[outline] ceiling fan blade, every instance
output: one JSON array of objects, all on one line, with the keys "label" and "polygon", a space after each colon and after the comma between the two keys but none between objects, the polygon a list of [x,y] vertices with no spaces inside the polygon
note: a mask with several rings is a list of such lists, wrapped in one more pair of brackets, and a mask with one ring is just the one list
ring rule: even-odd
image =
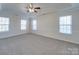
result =
[{"label": "ceiling fan blade", "polygon": [[30,8],[33,8],[33,4],[31,2],[29,5]]},{"label": "ceiling fan blade", "polygon": [[33,11],[37,13],[37,10],[35,10]]},{"label": "ceiling fan blade", "polygon": [[33,9],[40,9],[40,7],[36,7]]}]

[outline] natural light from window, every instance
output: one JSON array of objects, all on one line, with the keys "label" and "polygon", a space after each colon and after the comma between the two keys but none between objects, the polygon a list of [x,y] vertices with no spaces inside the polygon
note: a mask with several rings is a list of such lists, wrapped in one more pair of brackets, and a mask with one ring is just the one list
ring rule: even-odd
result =
[{"label": "natural light from window", "polygon": [[26,30],[26,26],[27,20],[21,20],[21,30]]},{"label": "natural light from window", "polygon": [[4,17],[0,17],[0,32],[10,31],[9,30],[9,18]]},{"label": "natural light from window", "polygon": [[60,33],[71,34],[72,34],[72,16],[71,15],[69,16],[63,16],[59,18],[59,29]]},{"label": "natural light from window", "polygon": [[32,30],[37,30],[37,20],[33,20],[32,23]]}]

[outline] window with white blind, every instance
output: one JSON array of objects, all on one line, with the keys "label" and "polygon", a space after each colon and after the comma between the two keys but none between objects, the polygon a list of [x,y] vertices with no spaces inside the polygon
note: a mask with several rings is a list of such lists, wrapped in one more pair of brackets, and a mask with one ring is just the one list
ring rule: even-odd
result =
[{"label": "window with white blind", "polygon": [[9,30],[9,18],[4,17],[0,17],[0,32],[10,31]]},{"label": "window with white blind", "polygon": [[32,30],[37,30],[37,20],[32,20]]},{"label": "window with white blind", "polygon": [[21,20],[21,30],[26,30],[27,20]]},{"label": "window with white blind", "polygon": [[59,18],[59,31],[60,33],[71,34],[72,32],[72,16],[71,15],[69,16],[63,16]]}]

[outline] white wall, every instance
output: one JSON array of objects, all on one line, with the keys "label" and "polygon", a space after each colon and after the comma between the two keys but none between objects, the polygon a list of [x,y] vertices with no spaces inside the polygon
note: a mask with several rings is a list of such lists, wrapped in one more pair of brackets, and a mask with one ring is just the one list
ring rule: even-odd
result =
[{"label": "white wall", "polygon": [[[35,32],[34,33],[38,34],[49,37],[57,39],[71,42],[79,44],[79,10],[74,10],[76,11],[64,11],[55,13],[47,14],[39,16],[38,17],[37,21],[38,23],[37,22],[38,26],[37,24],[38,30]],[[59,27],[59,16],[65,16],[66,15],[72,15],[72,34],[71,35],[59,33],[59,29],[58,31],[59,28],[58,25]]]},{"label": "white wall", "polygon": [[[28,24],[27,25],[27,30],[23,31],[21,31],[20,26],[21,26],[20,23],[21,17],[19,16],[13,15],[9,16],[11,15],[7,16],[8,17],[10,18],[10,27],[9,32],[0,32],[0,38],[4,38],[14,36],[26,33],[28,33],[29,29],[28,28]],[[1,17],[6,17],[4,15],[0,15],[0,17],[3,16]],[[25,20],[29,21],[27,19]],[[28,23],[29,23],[30,22],[26,22]]]},{"label": "white wall", "polygon": [[[39,30],[35,31],[34,32],[34,33],[49,37],[57,39],[71,42],[76,43],[78,43],[79,45],[79,38],[78,40],[79,36],[79,25],[78,27],[79,23],[79,10],[74,10],[76,11],[65,11],[54,13],[42,15],[37,17],[38,18],[37,21],[37,26],[38,28],[37,29]],[[19,16],[13,15],[8,16],[10,17],[10,31],[8,32],[4,32],[0,33],[0,38],[4,38],[13,36],[22,34],[26,33],[31,32],[30,29],[30,25],[32,24],[28,24],[32,21],[28,22],[30,21],[28,20],[27,30],[25,31],[21,31],[20,28],[20,23],[21,17]],[[72,34],[70,35],[59,33],[59,29],[58,31],[59,28],[58,25],[59,27],[59,21],[58,23],[59,19],[59,16],[65,16],[66,15],[72,15],[72,21],[73,19],[72,24]],[[6,17],[4,15],[0,15],[1,16]]]}]

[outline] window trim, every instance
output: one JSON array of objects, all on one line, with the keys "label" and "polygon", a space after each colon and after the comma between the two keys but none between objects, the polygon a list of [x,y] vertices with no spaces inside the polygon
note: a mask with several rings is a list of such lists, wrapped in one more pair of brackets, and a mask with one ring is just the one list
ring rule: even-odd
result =
[{"label": "window trim", "polygon": [[[21,31],[25,31],[27,28],[27,20],[25,19],[21,19],[20,24],[21,26],[20,27]],[[25,26],[25,29],[24,29],[21,27]],[[21,22],[24,21],[25,21],[25,24]]]},{"label": "window trim", "polygon": [[[9,31],[10,23],[10,18],[8,17],[4,17],[0,17],[1,21],[4,21],[1,19],[5,19],[6,21],[6,18],[8,19],[8,23],[5,23],[5,22],[2,24],[0,24],[0,25],[2,28],[0,29],[0,33],[3,32],[8,32]],[[4,27],[7,26],[7,29],[3,28]],[[3,29],[5,30],[2,30]]]},{"label": "window trim", "polygon": [[[35,19],[33,19],[32,22],[32,31],[37,31],[37,20]],[[33,20],[34,22],[35,20],[36,24],[33,24]],[[35,26],[36,29],[34,29]]]},{"label": "window trim", "polygon": [[[72,19],[72,15],[69,15],[65,16],[60,16],[59,19],[59,32],[65,34],[72,34]],[[65,17],[65,22],[66,23],[60,24],[61,20],[61,17],[63,17],[64,18]],[[67,23],[67,19],[68,21],[67,17],[70,17],[71,19],[70,20],[70,24]],[[69,29],[66,27],[70,27],[69,32],[67,30]],[[63,27],[63,30],[60,28]]]}]

